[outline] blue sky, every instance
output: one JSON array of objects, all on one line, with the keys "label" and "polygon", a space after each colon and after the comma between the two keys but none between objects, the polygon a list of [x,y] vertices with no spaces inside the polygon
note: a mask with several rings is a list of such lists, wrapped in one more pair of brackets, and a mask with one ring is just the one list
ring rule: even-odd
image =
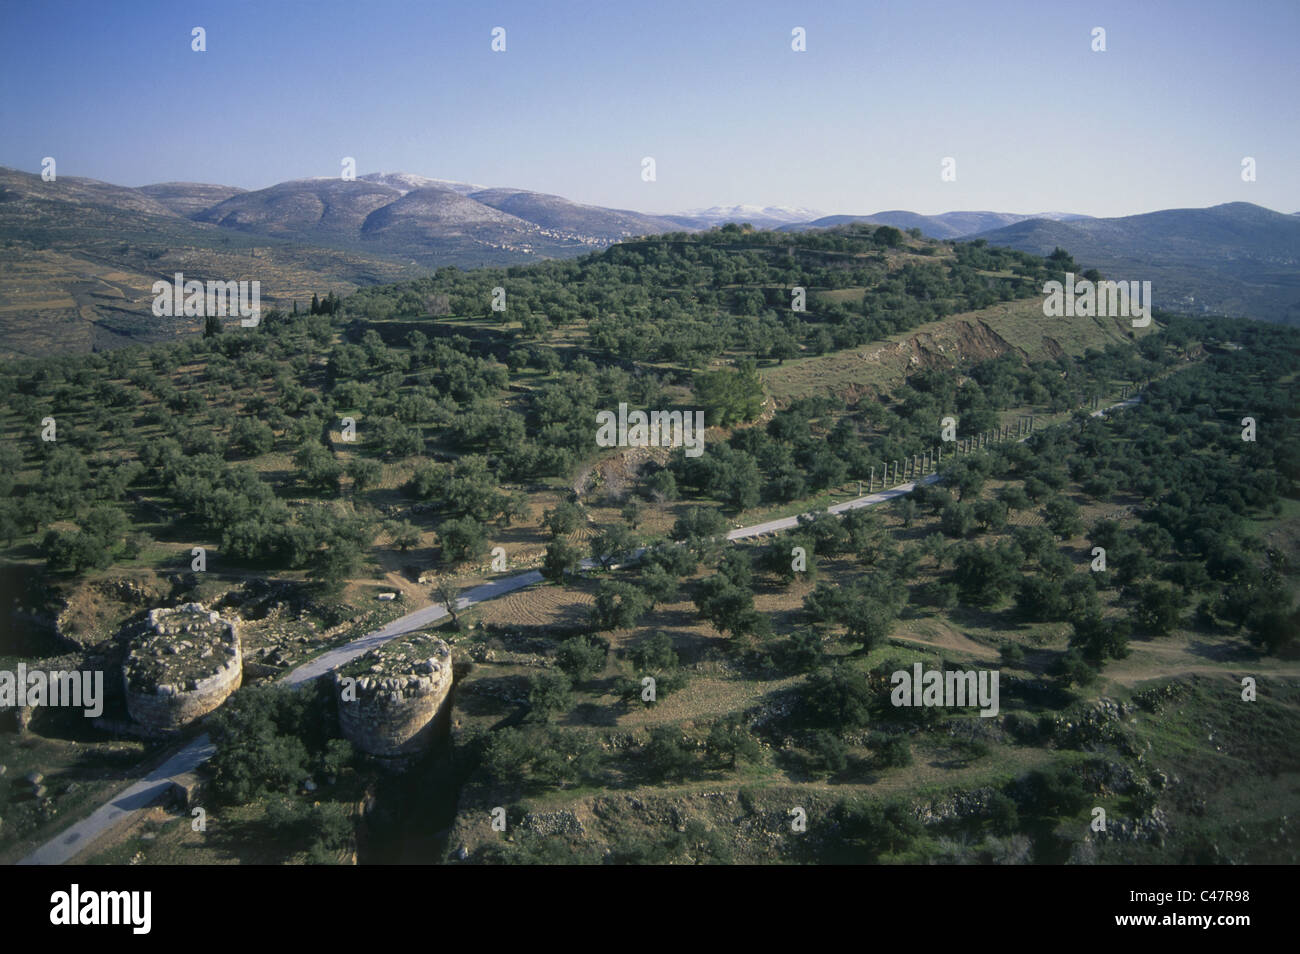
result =
[{"label": "blue sky", "polygon": [[[867,213],[885,209],[1051,211],[1114,215],[1243,200],[1287,212],[1300,211],[1300,1],[1054,2],[661,2],[462,3],[314,0],[310,2],[0,2],[0,165],[38,172],[42,156],[55,156],[59,172],[130,185],[169,180],[216,182],[257,188],[290,178],[339,174],[341,157],[355,156],[359,172],[396,171],[556,193],[578,201],[656,212],[738,202],[806,206],[828,212]],[[193,26],[207,29],[207,53],[190,50]],[[1257,159],[1258,181],[1241,182],[1243,156]],[[656,158],[657,182],[641,181],[641,157]],[[940,181],[942,157],[956,158],[957,181]],[[806,28],[807,52],[791,51],[791,29]],[[1106,28],[1107,52],[1091,51],[1091,30]],[[504,54],[489,49],[496,25],[507,29]]]}]

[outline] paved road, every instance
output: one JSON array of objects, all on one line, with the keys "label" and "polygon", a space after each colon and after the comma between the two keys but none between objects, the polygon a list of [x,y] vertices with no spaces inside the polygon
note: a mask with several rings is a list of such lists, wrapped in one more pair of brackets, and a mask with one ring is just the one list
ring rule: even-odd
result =
[{"label": "paved road", "polygon": [[18,864],[62,864],[81,852],[89,843],[105,832],[127,821],[137,812],[157,802],[168,790],[174,777],[192,771],[216,753],[206,734],[197,738],[148,774],[87,816],[22,859]]},{"label": "paved road", "polygon": [[[134,814],[161,799],[167,792],[173,778],[191,771],[212,757],[216,748],[205,733],[186,744],[174,755],[142,779],[22,859],[19,864],[62,864],[76,856],[92,841],[131,818]],[[440,603],[421,608],[394,621],[382,628],[343,646],[326,652],[281,677],[278,681],[291,686],[299,686],[398,636],[426,627],[445,618],[449,613]],[[458,609],[491,600],[542,581],[542,575],[537,570],[490,582],[466,591],[457,601]]]},{"label": "paved road", "polygon": [[[917,481],[904,483],[888,490],[863,496],[829,507],[826,512],[836,515],[848,511],[880,504],[912,492],[916,486],[936,482],[939,478],[937,474],[932,474]],[[732,541],[750,538],[797,528],[800,517],[794,516],[770,521],[734,530],[727,534],[727,539]],[[803,516],[814,516],[810,513]]]},{"label": "paved road", "polygon": [[[89,843],[160,799],[167,792],[172,778],[191,771],[214,755],[215,749],[206,734],[190,742],[167,761],[92,813],[28,855],[19,864],[63,864],[81,852]],[[400,635],[424,628],[447,617],[447,609],[439,603],[421,608],[341,647],[326,652],[281,677],[279,681],[291,686],[301,685]],[[492,600],[543,581],[540,573],[534,570],[486,583],[466,591],[457,602],[458,610]],[[880,504],[912,492],[917,485],[933,483],[939,479],[937,474],[828,507],[827,513],[835,514]],[[726,539],[734,541],[797,528],[798,516],[769,521],[729,532]],[[1114,409],[1132,406],[1140,400],[1134,398],[1092,413],[1095,417]],[[592,560],[583,560],[583,566],[592,567]]]},{"label": "paved road", "polygon": [[[282,677],[279,681],[292,686],[296,686],[319,677],[370,650],[398,636],[424,628],[447,617],[449,611],[441,604],[431,604],[399,618],[382,628],[343,646],[326,652]],[[457,610],[492,600],[542,581],[542,574],[535,570],[489,582],[466,591],[457,601]]]},{"label": "paved road", "polygon": [[1141,403],[1141,396],[1138,395],[1117,404],[1091,412],[1090,417],[1102,417],[1108,412],[1112,410],[1131,407]]}]

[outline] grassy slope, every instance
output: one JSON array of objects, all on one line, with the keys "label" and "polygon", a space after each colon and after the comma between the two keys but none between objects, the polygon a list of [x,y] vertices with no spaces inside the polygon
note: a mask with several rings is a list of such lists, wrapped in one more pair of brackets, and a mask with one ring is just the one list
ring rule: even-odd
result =
[{"label": "grassy slope", "polygon": [[819,393],[846,394],[870,390],[880,394],[902,384],[907,375],[925,366],[951,367],[963,362],[978,362],[1012,350],[1033,361],[1050,360],[1062,354],[1081,355],[1089,348],[1101,350],[1109,344],[1127,343],[1156,329],[1154,325],[1144,329],[1133,329],[1126,319],[1059,319],[1043,317],[1041,299],[1028,299],[995,305],[979,311],[951,316],[861,347],[826,355],[791,360],[763,371],[766,387],[778,402]]}]

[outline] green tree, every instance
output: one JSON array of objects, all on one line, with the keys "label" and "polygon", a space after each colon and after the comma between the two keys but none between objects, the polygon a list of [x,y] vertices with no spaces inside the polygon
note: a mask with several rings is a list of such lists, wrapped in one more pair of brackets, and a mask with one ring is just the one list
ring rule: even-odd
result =
[{"label": "green tree", "polygon": [[564,536],[576,530],[586,522],[585,512],[581,506],[573,502],[564,501],[558,504],[554,508],[546,510],[543,515],[542,523],[555,537]]},{"label": "green tree", "polygon": [[432,594],[438,604],[443,606],[451,620],[453,628],[459,628],[458,610],[459,590],[449,577],[441,577],[435,584]]},{"label": "green tree", "polygon": [[401,551],[405,552],[419,545],[421,537],[419,530],[414,525],[407,521],[393,521],[386,526],[393,544]]},{"label": "green tree", "polygon": [[632,629],[651,608],[649,597],[638,586],[619,581],[603,580],[598,586],[591,614],[592,626],[599,630]]},{"label": "green tree", "polygon": [[973,514],[975,519],[985,531],[995,531],[1003,529],[1007,523],[1008,509],[1006,504],[999,500],[983,499],[975,503]]},{"label": "green tree", "polygon": [[848,746],[835,732],[824,729],[817,729],[810,734],[807,745],[810,754],[809,767],[814,771],[824,774],[833,774],[844,770],[848,766],[849,756]]},{"label": "green tree", "polygon": [[855,589],[850,593],[850,597],[841,617],[848,638],[860,645],[862,653],[868,652],[882,643],[888,636],[897,617],[896,608],[872,594]]},{"label": "green tree", "polygon": [[843,665],[834,665],[811,674],[800,696],[807,718],[813,725],[839,729],[863,728],[868,725],[873,700],[872,691],[865,675],[857,669]]},{"label": "green tree", "polygon": [[444,520],[438,531],[444,558],[455,563],[480,557],[489,550],[485,527],[472,517],[466,517]]},{"label": "green tree", "polygon": [[565,640],[559,646],[556,653],[556,664],[576,682],[581,683],[590,679],[604,668],[608,647],[602,642],[586,636],[578,635]]},{"label": "green tree", "polygon": [[705,562],[716,560],[721,551],[722,542],[727,530],[726,520],[715,510],[706,508],[692,507],[675,522],[672,533],[675,539],[682,540],[687,548],[701,560]]},{"label": "green tree", "polygon": [[1006,506],[1009,511],[1022,511],[1028,509],[1031,505],[1029,498],[1022,487],[1009,485],[999,490],[997,496]]},{"label": "green tree", "polygon": [[1052,532],[1060,539],[1067,539],[1077,536],[1083,532],[1083,523],[1081,517],[1081,509],[1077,504],[1065,497],[1057,496],[1047,501],[1044,507],[1044,515],[1047,523]]},{"label": "green tree", "polygon": [[969,536],[975,528],[975,515],[970,505],[959,502],[953,502],[944,507],[940,520],[940,527],[943,533],[953,538],[963,538]]},{"label": "green tree", "polygon": [[1128,655],[1128,640],[1130,629],[1128,621],[1102,618],[1099,614],[1091,614],[1072,620],[1073,633],[1069,641],[1070,647],[1080,650],[1086,660],[1094,666],[1099,666],[1107,658],[1122,659]]},{"label": "green tree", "polygon": [[568,675],[561,672],[546,672],[532,675],[529,682],[529,718],[538,721],[547,721],[556,714],[567,711],[572,707],[574,698],[571,680]]},{"label": "green tree", "polygon": [[907,803],[902,800],[883,802],[867,798],[842,802],[832,811],[832,818],[837,825],[848,861],[876,863],[882,856],[902,852],[922,834],[922,826]]},{"label": "green tree", "polygon": [[231,430],[230,445],[235,452],[250,457],[256,457],[270,452],[274,448],[275,436],[271,427],[258,418],[240,417],[235,422]]},{"label": "green tree", "polygon": [[732,716],[714,723],[707,738],[706,745],[709,755],[719,764],[735,770],[738,761],[757,762],[761,757],[761,749],[758,743],[737,717]]},{"label": "green tree", "polygon": [[345,471],[347,475],[353,482],[353,490],[357,493],[361,493],[379,483],[382,473],[382,466],[379,462],[366,458],[355,457],[346,464]]},{"label": "green tree", "polygon": [[264,684],[241,688],[229,698],[210,723],[210,732],[216,751],[209,764],[213,795],[222,804],[245,804],[267,793],[289,793],[312,774],[312,748],[323,750],[326,739],[321,728],[325,724],[319,696],[308,690],[294,691],[278,686]]},{"label": "green tree", "polygon": [[693,751],[687,747],[679,729],[671,726],[659,726],[652,730],[649,738],[643,749],[649,769],[654,776],[661,779],[680,779],[691,773],[695,769],[696,760]]},{"label": "green tree", "polygon": [[355,541],[346,539],[336,539],[312,555],[306,575],[327,592],[336,592],[350,579],[359,573],[364,555],[361,548]]},{"label": "green tree", "polygon": [[1138,601],[1133,614],[1141,626],[1155,636],[1166,636],[1180,625],[1186,602],[1181,590],[1155,583],[1148,583],[1138,587]]},{"label": "green tree", "polygon": [[639,546],[639,540],[627,525],[613,524],[602,528],[592,541],[590,551],[592,558],[600,563],[603,568],[607,569],[623,560]]},{"label": "green tree", "polygon": [[543,577],[549,581],[562,584],[576,577],[581,566],[582,556],[578,548],[561,539],[554,539],[547,545],[542,567],[540,571]]},{"label": "green tree", "polygon": [[753,359],[745,359],[733,370],[724,369],[695,375],[694,388],[696,398],[705,409],[706,421],[709,425],[727,427],[739,422],[752,420],[761,413],[763,405],[763,387]]},{"label": "green tree", "polygon": [[889,733],[876,736],[871,743],[874,754],[875,763],[881,768],[902,767],[913,765],[913,757],[910,744],[906,738],[900,734]]},{"label": "green tree", "polygon": [[1063,688],[1068,688],[1073,685],[1086,686],[1095,681],[1098,672],[1084,657],[1077,649],[1071,649],[1057,657],[1050,669],[1051,674],[1057,677],[1060,684]]},{"label": "green tree", "polygon": [[695,604],[702,617],[710,622],[720,632],[734,636],[741,636],[754,633],[759,624],[759,618],[753,607],[753,592],[746,586],[739,585],[725,573],[718,573],[698,583]]},{"label": "green tree", "polygon": [[643,673],[657,673],[675,670],[679,664],[678,656],[674,649],[671,637],[660,630],[643,639],[635,646],[628,650],[628,657],[637,671]]}]

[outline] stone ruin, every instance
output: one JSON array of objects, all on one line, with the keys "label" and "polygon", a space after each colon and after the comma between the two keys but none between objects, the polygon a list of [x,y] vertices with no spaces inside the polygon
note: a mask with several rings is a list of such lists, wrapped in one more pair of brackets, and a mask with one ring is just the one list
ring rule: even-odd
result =
[{"label": "stone ruin", "polygon": [[334,671],[334,682],[342,734],[360,751],[395,770],[401,770],[430,749],[436,738],[445,731],[448,721],[453,670],[450,648],[444,640],[419,632],[370,651]]},{"label": "stone ruin", "polygon": [[242,682],[242,656],[239,636],[234,623],[196,602],[175,607],[154,609],[130,636],[123,662],[126,707],[132,719],[147,729],[160,732],[175,731],[216,709]]}]

